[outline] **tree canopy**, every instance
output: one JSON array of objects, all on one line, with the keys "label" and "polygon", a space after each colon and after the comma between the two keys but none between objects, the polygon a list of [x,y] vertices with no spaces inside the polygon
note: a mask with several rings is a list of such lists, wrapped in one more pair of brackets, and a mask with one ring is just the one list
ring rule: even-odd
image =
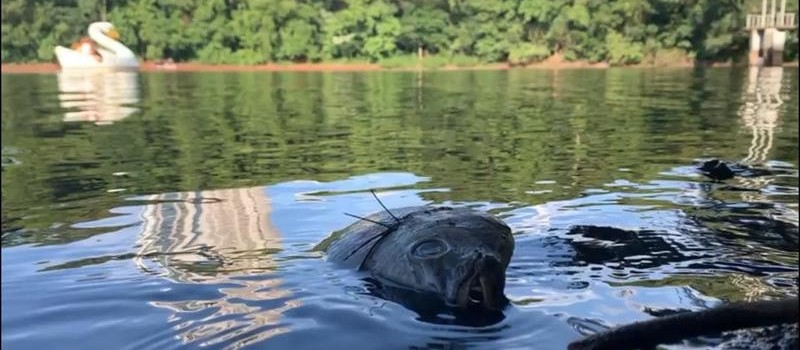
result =
[{"label": "tree canopy", "polygon": [[[88,24],[105,17],[118,28],[124,42],[145,61],[170,57],[178,61],[251,64],[281,61],[368,60],[374,61],[421,52],[449,57],[460,56],[473,57],[485,62],[530,63],[558,54],[569,60],[605,61],[614,64],[627,64],[679,58],[723,61],[741,58],[747,47],[748,34],[743,25],[746,13],[760,11],[760,0],[715,1],[711,0],[563,0],[285,0],[2,0],[2,60],[18,62],[53,60],[53,46],[67,45],[84,35]],[[785,53],[788,60],[797,59],[797,34],[795,30],[789,36]],[[790,10],[796,11],[797,2],[789,2]]]}]

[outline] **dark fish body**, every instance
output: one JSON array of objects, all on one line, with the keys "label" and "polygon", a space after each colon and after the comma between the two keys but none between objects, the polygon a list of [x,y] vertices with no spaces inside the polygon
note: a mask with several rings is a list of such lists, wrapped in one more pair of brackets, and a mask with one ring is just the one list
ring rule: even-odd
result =
[{"label": "dark fish body", "polygon": [[715,159],[702,162],[697,169],[703,175],[715,181],[721,181],[731,179],[735,177],[755,177],[768,175],[772,174],[769,170],[761,169],[737,163],[731,163]]},{"label": "dark fish body", "polygon": [[726,180],[733,178],[735,174],[728,165],[724,162],[715,159],[701,163],[703,164],[697,169],[700,170],[702,174],[716,181]]},{"label": "dark fish body", "polygon": [[493,310],[500,310],[508,302],[503,293],[505,285],[505,272],[514,250],[514,241],[509,227],[500,220],[489,214],[466,208],[434,207],[421,206],[392,209],[391,215],[385,211],[370,215],[342,230],[336,232],[319,244],[318,249],[326,251],[328,260],[350,267],[368,271],[376,280],[416,291],[439,296],[448,304],[462,308],[471,305],[478,305]]}]

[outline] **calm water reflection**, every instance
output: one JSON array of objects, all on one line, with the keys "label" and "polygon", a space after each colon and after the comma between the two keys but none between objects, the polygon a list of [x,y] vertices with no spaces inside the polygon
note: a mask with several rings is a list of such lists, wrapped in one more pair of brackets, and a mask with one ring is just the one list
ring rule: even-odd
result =
[{"label": "calm water reflection", "polygon": [[[529,71],[405,73],[133,73],[82,75],[2,75],[2,343],[13,348],[149,349],[320,348],[522,348],[562,349],[581,334],[646,318],[665,310],[706,308],[724,300],[749,300],[797,294],[798,196],[798,69],[768,69]],[[363,275],[334,268],[311,248],[328,234],[351,223],[344,211],[363,216],[379,209],[367,190],[375,188],[389,207],[426,204],[469,206],[496,213],[511,225],[518,243],[508,274],[507,294],[513,302],[499,322],[475,328],[449,315],[424,316],[373,295]],[[704,157],[719,157],[768,169],[769,175],[712,183],[693,173],[693,162]],[[707,338],[687,345],[699,349],[720,342]]]},{"label": "calm water reflection", "polygon": [[[290,292],[281,288],[281,281],[277,278],[246,279],[247,276],[267,275],[279,267],[272,255],[281,251],[280,235],[270,221],[271,203],[262,187],[177,193],[147,196],[141,199],[154,203],[145,206],[141,216],[143,231],[136,245],[140,248],[134,259],[143,272],[158,274],[158,269],[169,279],[176,282],[231,286],[219,290],[221,295],[213,301],[153,301],[153,305],[165,308],[174,312],[173,318],[184,312],[209,311],[208,322],[182,323],[180,337],[184,342],[211,337],[207,344],[221,342],[233,337],[228,333],[239,334],[261,330],[248,338],[247,343],[288,331],[287,327],[275,327],[266,332],[263,327],[276,324],[284,310],[297,305],[298,301],[288,301],[281,307],[265,309],[249,306],[244,300],[267,301],[290,297]],[[229,319],[225,315],[248,315],[241,320]],[[153,262],[158,267],[150,267]]]},{"label": "calm water reflection", "polygon": [[98,125],[107,125],[121,120],[137,112],[137,108],[127,106],[139,102],[138,72],[125,71],[112,72],[94,71],[85,72],[81,71],[66,71],[58,73],[58,87],[60,92],[59,97],[61,107],[67,110],[64,114],[63,121],[68,122],[93,122]]}]

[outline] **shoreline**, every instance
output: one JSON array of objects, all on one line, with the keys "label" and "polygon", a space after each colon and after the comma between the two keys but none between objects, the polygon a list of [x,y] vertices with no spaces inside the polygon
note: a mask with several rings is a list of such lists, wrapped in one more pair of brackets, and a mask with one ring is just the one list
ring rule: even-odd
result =
[{"label": "shoreline", "polygon": [[[142,62],[139,68],[141,72],[240,72],[259,71],[286,72],[328,72],[397,71],[442,71],[487,70],[532,69],[550,70],[569,69],[607,69],[613,67],[606,63],[591,63],[583,61],[568,62],[564,61],[555,62],[550,60],[523,66],[515,66],[505,63],[481,64],[474,66],[447,66],[435,68],[408,67],[394,68],[387,68],[375,63],[308,63],[286,64],[235,65],[227,64],[219,65],[187,62],[175,63],[171,67],[158,65],[154,62]],[[56,73],[61,70],[56,63],[3,63],[0,68],[1,73]],[[625,66],[618,66],[622,68],[690,68],[698,66],[717,67],[731,67],[735,65],[729,63],[699,64],[680,62],[680,63],[663,65],[641,64]],[[798,67],[798,61],[784,62],[783,67]]]}]

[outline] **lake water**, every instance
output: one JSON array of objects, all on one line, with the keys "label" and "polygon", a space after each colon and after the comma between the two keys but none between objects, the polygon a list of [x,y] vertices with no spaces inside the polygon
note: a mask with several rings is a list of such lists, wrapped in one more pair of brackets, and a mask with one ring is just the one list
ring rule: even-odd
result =
[{"label": "lake water", "polygon": [[[11,349],[463,349],[563,349],[572,340],[611,326],[650,318],[665,310],[697,310],[734,300],[753,300],[798,294],[798,69],[769,69],[707,69],[322,73],[123,73],[86,75],[2,74],[2,346]],[[446,314],[423,317],[407,307],[371,295],[364,275],[332,266],[312,247],[331,233],[355,221],[343,212],[365,215],[381,210],[368,190],[374,189],[388,207],[428,204],[475,207],[503,218],[515,232],[516,248],[509,270],[506,293],[512,302],[501,319],[472,325]],[[714,183],[694,172],[696,161],[714,157],[769,169],[769,174]],[[701,349],[721,342],[711,336],[683,344]]]}]

